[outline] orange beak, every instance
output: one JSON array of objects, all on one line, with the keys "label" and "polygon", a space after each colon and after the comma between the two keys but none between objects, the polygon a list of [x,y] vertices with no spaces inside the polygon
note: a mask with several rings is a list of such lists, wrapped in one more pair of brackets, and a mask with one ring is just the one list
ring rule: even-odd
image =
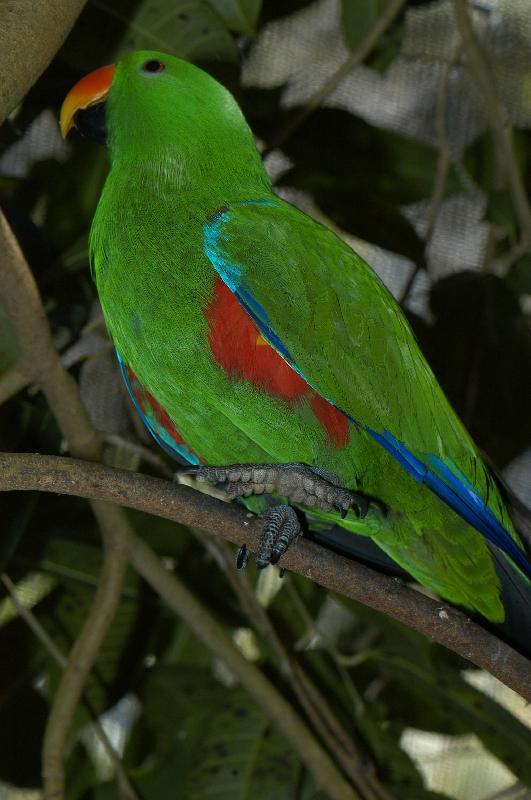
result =
[{"label": "orange beak", "polygon": [[115,65],[108,65],[95,70],[83,78],[70,90],[63,103],[60,114],[60,125],[61,133],[64,139],[75,123],[74,118],[77,111],[85,109],[102,101],[106,98],[112,83],[115,71]]}]

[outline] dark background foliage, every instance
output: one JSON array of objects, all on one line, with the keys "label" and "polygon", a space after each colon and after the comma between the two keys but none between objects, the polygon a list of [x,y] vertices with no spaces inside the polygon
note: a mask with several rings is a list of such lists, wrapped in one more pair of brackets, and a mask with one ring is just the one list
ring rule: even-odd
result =
[{"label": "dark background foliage", "polygon": [[[95,425],[108,434],[110,462],[167,475],[169,465],[139,430],[125,398],[102,325],[87,264],[87,233],[107,168],[105,150],[81,139],[60,143],[55,120],[62,98],[80,76],[132,49],[155,48],[194,60],[234,92],[260,143],[280,193],[340,232],[371,262],[401,301],[442,386],[480,446],[529,502],[531,429],[530,253],[499,160],[479,91],[466,71],[450,2],[408,2],[361,68],[334,85],[334,74],[387,8],[387,1],[230,0],[91,0],[56,59],[1,130],[0,200],[35,274],[64,363],[75,371]],[[295,755],[230,674],[131,572],[116,619],[93,671],[88,694],[96,713],[111,711],[126,766],[143,798],[184,797],[325,800]],[[406,729],[460,736],[472,734],[513,773],[513,782],[531,786],[531,734],[522,722],[463,678],[464,663],[401,625],[342,598],[330,600],[321,588],[293,575],[273,585],[267,610],[285,644],[314,679],[361,750],[366,771],[374,770],[391,797],[411,800],[443,796],[425,787],[420,743],[416,763],[401,745]],[[22,600],[64,653],[70,648],[87,613],[100,567],[100,538],[85,501],[48,495],[0,497],[2,569],[17,582]],[[19,786],[40,786],[40,748],[46,717],[60,671],[5,597],[0,603],[0,780]],[[188,530],[139,514],[130,514],[135,527],[202,601],[296,706],[268,646],[249,631],[248,622],[216,562]],[[524,83],[529,39],[510,13],[487,3],[475,9],[475,21],[517,130],[514,156],[528,189],[531,117]],[[29,388],[0,407],[1,449],[60,453],[60,435],[42,396]],[[114,798],[110,769],[91,736],[88,711],[80,707],[68,761],[68,799]],[[440,750],[445,797],[467,798],[467,764],[457,766],[453,749]],[[489,798],[501,779],[486,755],[475,781],[474,798]],[[16,345],[6,317],[0,314],[0,369],[5,370],[16,358]],[[313,113],[306,114],[311,96],[330,78],[332,91]]]}]

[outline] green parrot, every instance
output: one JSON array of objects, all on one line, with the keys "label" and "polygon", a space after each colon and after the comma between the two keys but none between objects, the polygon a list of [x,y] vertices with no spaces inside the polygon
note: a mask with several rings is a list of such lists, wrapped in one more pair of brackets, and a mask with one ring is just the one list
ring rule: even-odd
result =
[{"label": "green parrot", "polygon": [[447,599],[497,622],[505,618],[496,564],[530,587],[531,563],[512,522],[495,479],[440,388],[396,302],[369,266],[334,233],[275,195],[243,115],[231,94],[203,70],[169,55],[146,51],[130,53],[115,66],[101,68],[79,82],[65,99],[60,118],[64,136],[72,125],[109,147],[111,166],[89,235],[91,264],[105,318],[130,395],[146,426],[165,450],[187,463],[199,479],[225,484],[231,496],[252,500],[272,494],[284,500],[265,509],[263,537],[257,557],[258,564],[275,563],[301,530],[295,506],[319,527],[338,525],[352,538],[367,537],[417,581]]}]

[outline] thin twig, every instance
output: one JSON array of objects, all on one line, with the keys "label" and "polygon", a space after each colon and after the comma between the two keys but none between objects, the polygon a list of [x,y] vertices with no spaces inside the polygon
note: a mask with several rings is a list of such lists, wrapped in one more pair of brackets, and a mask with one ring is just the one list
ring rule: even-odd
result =
[{"label": "thin twig", "polygon": [[287,590],[293,602],[307,629],[304,639],[311,641],[317,633],[322,642],[322,646],[329,654],[336,667],[345,687],[347,693],[351,700],[356,717],[359,717],[364,711],[364,705],[361,697],[352,679],[341,658],[341,654],[333,642],[319,631],[316,627],[314,620],[308,611],[298,591],[293,582],[289,581],[287,584]]},{"label": "thin twig", "polygon": [[[492,674],[527,700],[531,701],[531,662],[455,608],[441,601],[436,601],[408,587],[403,583],[304,539],[294,544],[282,559],[285,567],[337,592],[384,613],[427,636]],[[262,533],[261,520],[233,504],[229,504],[184,486],[141,474],[62,457],[12,453],[1,453],[0,458],[0,491],[27,490],[45,491],[113,502],[205,531],[256,551]]]},{"label": "thin twig", "polygon": [[528,252],[531,245],[531,209],[514,150],[511,124],[509,115],[497,91],[495,76],[476,34],[469,13],[469,5],[467,0],[454,0],[455,18],[470,67],[485,101],[485,108],[495,142],[495,152],[506,174],[516,216],[518,220],[522,242]]},{"label": "thin twig", "polygon": [[49,635],[29,608],[28,608],[21,603],[17,593],[17,588],[6,573],[1,573],[0,579],[6,589],[19,616],[23,619],[34,634],[61,669],[65,668],[67,664],[67,659],[61,652],[53,640]]},{"label": "thin twig", "polygon": [[[18,614],[26,623],[58,666],[63,670],[67,669],[68,661],[36,617],[29,608],[25,607],[19,600],[16,587],[6,573],[1,573],[0,579],[8,592]],[[118,755],[108,737],[90,701],[85,697],[83,702],[91,718],[95,733],[101,743],[117,774],[121,785],[121,800],[138,800],[138,796],[125,771]]]},{"label": "thin twig", "polygon": [[273,137],[271,142],[262,154],[262,158],[266,157],[271,151],[280,146],[297,130],[307,117],[317,109],[322,103],[339,85],[344,78],[351,72],[353,68],[361,64],[371,53],[383,35],[392,24],[405,5],[406,0],[391,0],[385,10],[378,18],[372,29],[368,33],[356,49],[344,62],[325,82],[320,89],[316,91],[303,107],[277,135]]},{"label": "thin twig", "polygon": [[98,519],[104,540],[105,558],[95,597],[81,631],[69,655],[68,662],[56,693],[46,728],[43,745],[43,774],[46,800],[54,800],[64,796],[64,773],[62,761],[69,729],[88,676],[112,621],[121,598],[115,589],[122,586],[127,566],[129,546],[128,532],[122,530],[122,511],[118,507],[98,501],[93,504],[93,509]]}]

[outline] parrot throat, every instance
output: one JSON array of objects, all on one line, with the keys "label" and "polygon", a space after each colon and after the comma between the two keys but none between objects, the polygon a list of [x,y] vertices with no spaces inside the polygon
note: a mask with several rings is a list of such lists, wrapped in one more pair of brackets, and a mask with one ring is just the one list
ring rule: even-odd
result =
[{"label": "parrot throat", "polygon": [[76,113],[75,120],[75,125],[80,135],[84,138],[92,140],[101,145],[106,146],[107,142],[106,121],[106,102],[101,102],[84,109],[80,110]]},{"label": "parrot throat", "polygon": [[133,179],[137,185],[139,180],[155,201],[158,192],[168,200],[173,193],[174,200],[183,208],[200,200],[206,217],[214,209],[229,202],[268,195],[273,190],[248,127],[220,126],[215,130],[197,131],[181,126],[176,121],[173,125],[155,126],[153,119],[145,123],[144,135],[136,128],[132,133],[128,126],[119,126],[113,123],[112,114],[107,113],[107,143],[113,172],[121,171],[124,180]]}]

